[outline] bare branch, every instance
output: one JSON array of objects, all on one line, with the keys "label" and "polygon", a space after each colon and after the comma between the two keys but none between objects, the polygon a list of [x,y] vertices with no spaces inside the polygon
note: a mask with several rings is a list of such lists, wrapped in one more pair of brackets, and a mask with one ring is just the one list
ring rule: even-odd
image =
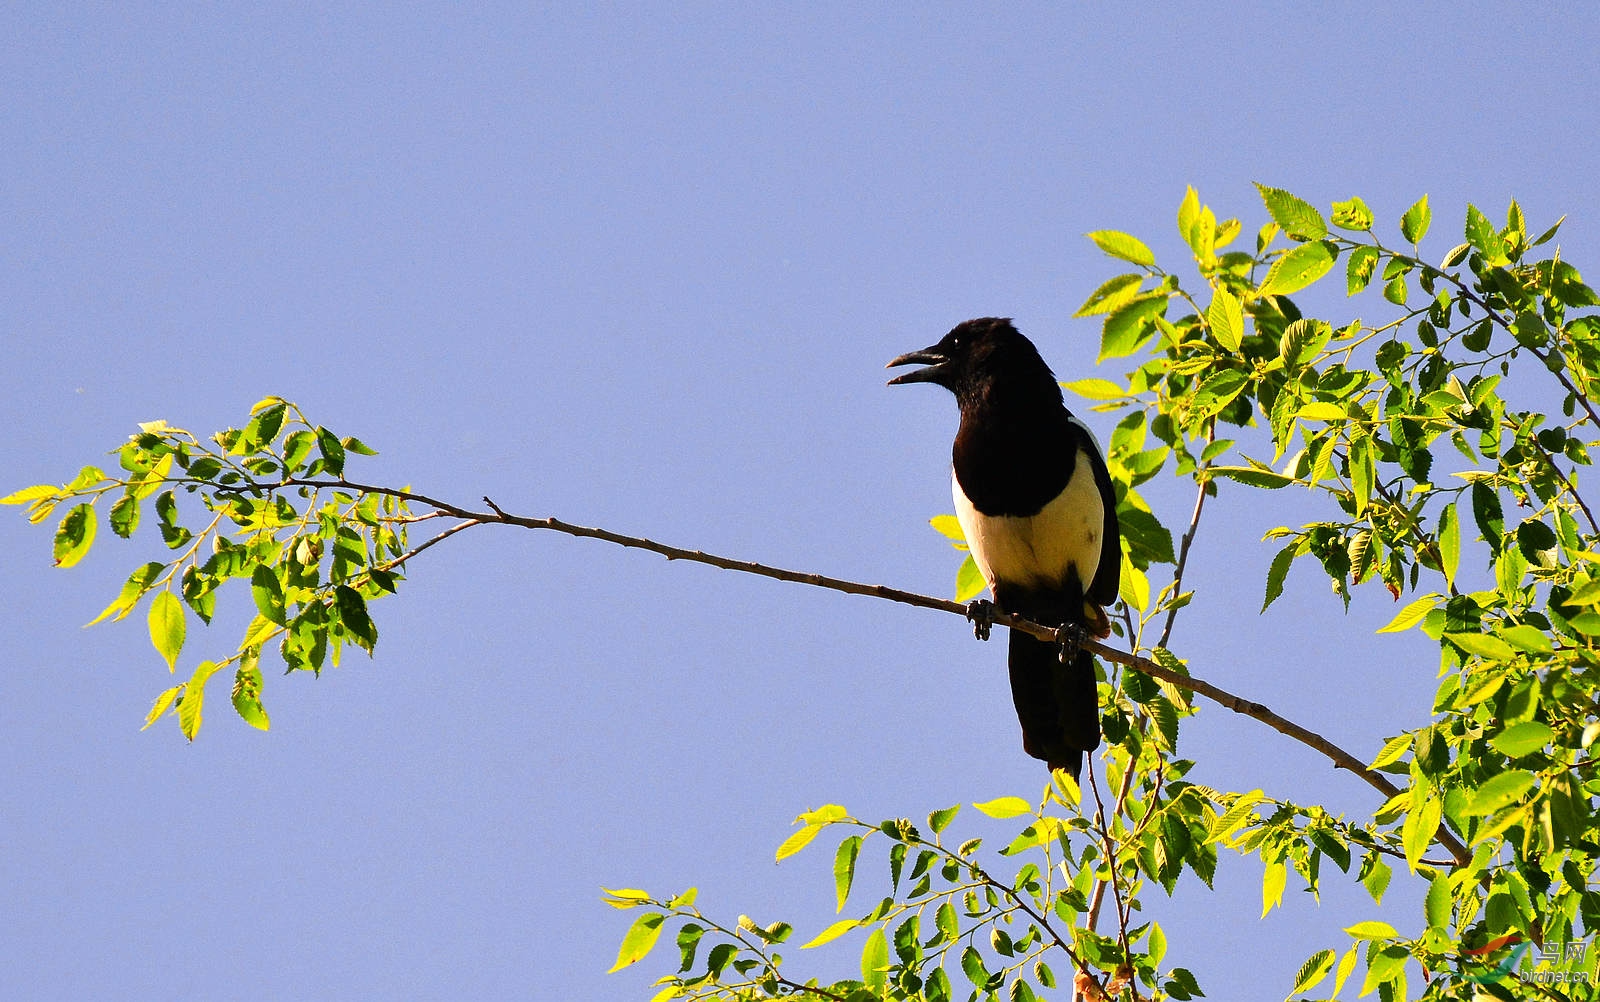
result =
[{"label": "bare branch", "polygon": [[[352,482],[293,478],[282,485],[347,490],[392,497],[429,506],[472,524],[500,524],[553,531],[658,553],[670,560],[689,561],[789,582],[882,599],[966,617],[968,606],[957,602],[884,586],[856,582],[824,575],[795,571],[683,548],[599,528],[575,525],[552,517],[535,518],[509,514],[488,498],[483,499],[491,511],[477,512],[413,492]],[[1150,660],[1091,640],[1083,645],[1102,658],[1205,697],[1233,711],[1255,719],[1329,757],[1337,768],[1347,769],[1389,798],[1401,792],[1393,783],[1326,738],[1274,712],[1261,703],[1247,700],[1195,677],[1168,670]],[[1064,630],[996,611],[992,622],[1047,640],[1064,642]],[[1437,839],[1462,866],[1471,860],[1466,848],[1442,827]]]}]

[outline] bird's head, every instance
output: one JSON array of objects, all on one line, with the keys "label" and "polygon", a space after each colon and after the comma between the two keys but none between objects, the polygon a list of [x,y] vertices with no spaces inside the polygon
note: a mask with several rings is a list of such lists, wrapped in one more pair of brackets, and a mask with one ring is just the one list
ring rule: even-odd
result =
[{"label": "bird's head", "polygon": [[969,320],[957,325],[934,346],[900,355],[887,363],[887,367],[919,364],[923,366],[889,380],[889,386],[917,382],[932,382],[950,389],[960,401],[976,395],[996,381],[1023,379],[1055,388],[1054,377],[1031,342],[1018,331],[1009,318],[990,317]]}]

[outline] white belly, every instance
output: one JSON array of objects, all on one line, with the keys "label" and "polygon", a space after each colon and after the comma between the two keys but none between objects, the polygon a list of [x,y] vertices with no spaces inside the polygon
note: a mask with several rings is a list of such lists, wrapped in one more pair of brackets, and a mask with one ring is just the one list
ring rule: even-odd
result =
[{"label": "white belly", "polygon": [[1034,516],[988,516],[977,511],[952,478],[957,518],[962,527],[971,553],[993,594],[997,580],[1025,588],[1060,587],[1074,574],[1081,588],[1086,591],[1099,565],[1104,525],[1104,510],[1087,453],[1079,450],[1075,472],[1065,491]]}]

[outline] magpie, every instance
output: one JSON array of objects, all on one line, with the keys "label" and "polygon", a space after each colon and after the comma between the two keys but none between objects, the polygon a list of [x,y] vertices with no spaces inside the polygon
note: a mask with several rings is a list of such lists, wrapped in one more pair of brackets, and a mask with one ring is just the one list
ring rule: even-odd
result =
[{"label": "magpie", "polygon": [[[954,504],[970,551],[999,609],[1048,625],[1067,627],[1079,634],[1079,643],[1062,646],[1012,630],[1007,663],[1026,753],[1079,778],[1084,754],[1093,751],[1100,741],[1097,685],[1092,654],[1081,646],[1088,635],[1109,636],[1110,626],[1104,609],[1117,599],[1122,557],[1114,491],[1105,461],[1091,432],[1067,410],[1058,381],[1033,344],[1005,317],[963,321],[932,346],[895,357],[887,366],[924,365],[890,380],[889,385],[931,381],[954,392],[961,419],[952,450]],[[988,634],[981,607],[975,610],[980,637]]]}]

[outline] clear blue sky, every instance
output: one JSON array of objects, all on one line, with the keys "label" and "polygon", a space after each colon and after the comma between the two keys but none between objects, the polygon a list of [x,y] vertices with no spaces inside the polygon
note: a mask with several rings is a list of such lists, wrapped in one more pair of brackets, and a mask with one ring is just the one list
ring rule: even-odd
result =
[{"label": "clear blue sky", "polygon": [[[778,564],[946,594],[957,557],[925,524],[949,506],[946,464],[955,408],[938,390],[884,388],[883,362],[974,315],[1014,315],[1065,379],[1091,375],[1099,327],[1069,314],[1112,269],[1081,235],[1099,227],[1133,231],[1177,264],[1174,214],[1186,184],[1251,230],[1265,218],[1251,181],[1287,187],[1320,204],[1359,193],[1389,226],[1424,191],[1436,206],[1432,254],[1451,246],[1468,199],[1499,215],[1514,194],[1538,228],[1565,211],[1564,256],[1600,270],[1595,181],[1600,20],[1585,8],[1302,5],[1102,9],[812,6],[804,13],[709,5],[535,13],[522,9],[23,5],[0,13],[0,203],[8,236],[0,245],[0,489],[64,479],[155,417],[205,433],[242,420],[251,402],[273,392],[383,452],[355,469],[368,478]],[[272,733],[256,733],[218,704],[192,747],[168,724],[138,732],[151,697],[171,683],[137,620],[81,631],[154,544],[103,539],[80,568],[52,571],[48,535],[9,508],[0,519],[0,656],[9,674],[0,708],[0,981],[15,998],[642,998],[664,962],[605,977],[628,917],[599,903],[600,885],[700,890],[709,911],[792,920],[807,937],[833,917],[828,849],[776,866],[771,855],[797,811],[835,800],[872,819],[1041,789],[1042,769],[1021,753],[998,645],[979,646],[954,618],[696,567],[556,535],[477,529],[427,553],[399,597],[378,604],[379,652],[322,677],[267,678]],[[1372,636],[1394,606],[1362,593],[1346,618],[1311,571],[1297,571],[1273,616],[1258,617],[1269,527],[1297,515],[1225,486],[1195,549],[1197,599],[1174,640],[1197,672],[1318,729],[1364,756],[1427,708],[1436,663],[1425,642]],[[1212,998],[1281,998],[1300,960],[1373,911],[1333,873],[1320,909],[1303,894],[1262,922],[1257,864],[1224,858],[1216,894],[1194,886],[1147,904]],[[1261,725],[1210,707],[1183,738],[1207,784],[1370,811],[1370,789]],[[184,665],[230,648],[247,612],[224,603],[222,631],[192,634]],[[1191,497],[1176,481],[1148,490],[1170,524],[1186,517]],[[787,951],[795,972],[846,973],[856,949],[840,961]]]}]

